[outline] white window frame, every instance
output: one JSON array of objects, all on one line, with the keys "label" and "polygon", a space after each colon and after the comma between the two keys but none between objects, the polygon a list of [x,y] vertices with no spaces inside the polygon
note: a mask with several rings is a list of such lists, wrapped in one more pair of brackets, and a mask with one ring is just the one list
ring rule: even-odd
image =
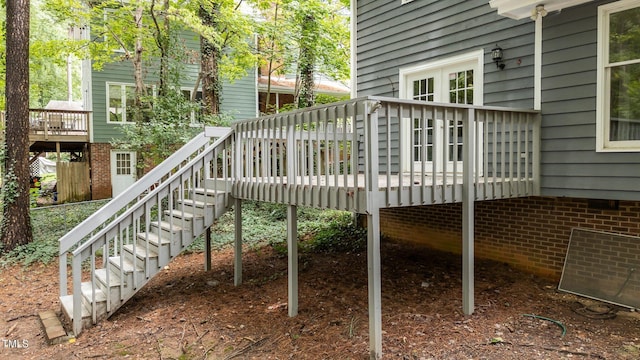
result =
[{"label": "white window frame", "polygon": [[[135,85],[131,83],[113,82],[105,82],[106,90],[106,115],[107,123],[112,124],[130,124],[134,122],[128,121],[126,115],[127,102],[126,95],[126,91],[122,91],[127,87],[131,87],[135,90]],[[111,86],[120,86],[120,97],[123,110],[122,117],[122,121],[111,121],[111,111],[110,102],[111,98],[110,89]]]},{"label": "white window frame", "polygon": [[[193,110],[190,115],[190,122],[191,126],[200,126],[201,124],[197,121],[196,116],[196,114]],[[189,92],[189,102],[193,95],[194,89],[189,87],[181,87],[180,89],[181,93],[184,92]],[[196,93],[200,93],[202,98],[203,94],[202,89],[201,90],[200,88],[196,90]]]},{"label": "white window frame", "polygon": [[[597,93],[596,110],[596,152],[640,152],[640,140],[616,141],[610,141],[610,117],[609,113],[610,95],[610,72],[611,64],[608,63],[609,43],[609,15],[613,13],[630,9],[640,7],[640,3],[636,0],[624,0],[600,6],[598,8],[597,71],[597,82],[596,89]],[[638,63],[637,60],[623,62],[626,63]],[[614,65],[619,65],[623,63],[612,64]]]},{"label": "white window frame", "polygon": [[[399,69],[399,99],[408,99],[407,88],[410,79],[419,74],[425,74],[430,73],[434,75],[434,88],[439,89],[445,85],[440,82],[442,69],[449,68],[473,62],[475,62],[474,81],[474,90],[473,105],[478,106],[483,106],[484,90],[484,59],[485,53],[484,49],[478,49],[473,51],[441,59],[426,63]],[[405,146],[401,149],[404,161],[401,165],[403,170],[407,170],[410,168],[412,159],[412,146]],[[403,138],[403,144],[409,143],[408,139],[411,131],[410,126],[411,121],[403,121],[403,127],[400,134]],[[442,99],[438,96],[448,96],[448,92],[438,91],[433,102],[445,103],[447,99]],[[437,75],[440,79],[436,79]]]},{"label": "white window frame", "polygon": [[[105,101],[106,113],[106,119],[107,123],[112,124],[131,124],[135,122],[129,121],[126,116],[126,110],[128,106],[127,101],[126,95],[126,91],[123,91],[123,88],[132,87],[135,93],[135,84],[131,83],[119,82],[105,82],[106,92],[106,97]],[[120,95],[121,101],[124,110],[122,116],[122,121],[111,121],[110,94],[110,86],[120,86]],[[153,97],[157,96],[156,95],[156,90],[155,85],[151,86],[147,86],[147,90],[151,91]]]}]

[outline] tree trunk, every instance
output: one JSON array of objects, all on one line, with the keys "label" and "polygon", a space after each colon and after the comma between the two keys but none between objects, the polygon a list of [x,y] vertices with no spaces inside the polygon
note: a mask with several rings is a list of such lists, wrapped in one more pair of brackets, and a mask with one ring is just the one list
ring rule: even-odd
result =
[{"label": "tree trunk", "polygon": [[[201,59],[202,88],[203,102],[203,114],[208,115],[219,114],[220,110],[221,93],[222,89],[222,84],[220,79],[218,63],[220,59],[220,47],[202,35],[200,41]],[[217,7],[220,5],[213,5],[213,9],[205,9],[202,5],[199,10],[199,16],[204,26],[214,28],[218,25],[216,19]]]},{"label": "tree trunk", "polygon": [[[133,61],[135,86],[134,103],[134,121],[138,123],[142,122],[144,119],[142,98],[146,92],[143,76],[142,57],[144,49],[141,37],[138,35],[135,42],[134,56]],[[134,20],[138,31],[143,26],[142,22],[144,8],[138,7],[134,15]]]},{"label": "tree trunk", "polygon": [[313,15],[306,15],[301,27],[301,33],[302,35],[300,47],[299,64],[300,89],[296,103],[299,108],[303,108],[313,106],[315,101],[314,86],[314,71],[316,56],[315,44],[316,40],[317,25],[316,20]]},{"label": "tree trunk", "polygon": [[6,0],[6,133],[5,139],[11,139],[5,143],[5,156],[4,160],[5,170],[2,192],[3,218],[0,238],[4,246],[3,251],[9,251],[20,245],[32,242],[32,232],[30,218],[30,176],[28,160],[29,150],[29,5],[29,0]]},{"label": "tree trunk", "polygon": [[161,13],[163,18],[161,26],[155,12],[155,0],[151,4],[151,10],[150,12],[156,26],[155,33],[155,38],[160,54],[159,83],[158,96],[163,96],[167,94],[167,88],[169,85],[169,57],[171,42],[171,29],[169,16],[165,15],[169,13],[169,0],[163,0]]}]

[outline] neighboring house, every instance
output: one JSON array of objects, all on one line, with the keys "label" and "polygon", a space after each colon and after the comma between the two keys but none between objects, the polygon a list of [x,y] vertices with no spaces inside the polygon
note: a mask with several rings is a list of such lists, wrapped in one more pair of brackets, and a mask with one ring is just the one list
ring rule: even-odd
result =
[{"label": "neighboring house", "polygon": [[[92,199],[100,199],[114,196],[136,181],[136,156],[135,152],[112,148],[109,142],[121,136],[120,126],[129,122],[127,109],[132,98],[134,89],[133,69],[130,60],[106,64],[101,71],[96,71],[86,64],[83,76],[82,87],[85,98],[85,109],[92,111],[91,126],[90,150],[92,186]],[[232,116],[236,119],[252,118],[257,116],[257,89],[256,72],[254,68],[244,77],[233,82],[224,81],[221,107],[221,111]],[[186,64],[181,80],[185,96],[190,96],[198,75],[199,63]],[[186,47],[197,53],[199,48],[199,38],[191,33],[183,38]],[[145,73],[145,83],[153,91],[158,80],[155,69],[147,69]],[[196,94],[196,98],[202,97]]]},{"label": "neighboring house", "polygon": [[[502,261],[532,272],[558,279],[564,263],[571,230],[577,227],[640,236],[640,120],[638,86],[640,59],[638,31],[640,27],[640,1],[546,1],[540,8],[537,1],[507,0],[432,1],[424,0],[359,0],[354,2],[357,10],[357,95],[397,96],[401,98],[540,110],[542,115],[540,181],[540,196],[477,202],[475,218],[475,250],[477,256]],[[381,231],[388,236],[455,252],[461,252],[461,207],[459,203],[409,208],[383,209],[381,216]],[[492,49],[502,48],[502,68],[492,60]],[[626,43],[611,35],[613,30],[633,38]]]},{"label": "neighboring house", "polygon": [[[273,75],[270,80],[271,84],[269,88],[269,77],[264,75],[259,74],[258,78],[259,110],[261,114],[272,113],[273,108],[277,113],[284,105],[294,104],[295,98],[296,80],[296,76],[278,75]],[[316,95],[320,94],[332,96],[336,98],[341,98],[348,97],[351,89],[340,82],[330,79],[325,76],[316,76],[315,81],[315,86],[314,90]],[[271,106],[271,111],[267,111],[266,105],[267,95],[270,90],[269,102]]]}]

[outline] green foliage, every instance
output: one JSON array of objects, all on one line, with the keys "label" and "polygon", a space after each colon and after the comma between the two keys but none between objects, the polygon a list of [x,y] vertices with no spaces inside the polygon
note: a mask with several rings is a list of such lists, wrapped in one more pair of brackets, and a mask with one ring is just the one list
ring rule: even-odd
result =
[{"label": "green foliage", "polygon": [[76,203],[43,208],[35,208],[31,210],[31,217],[34,240],[30,243],[19,246],[7,253],[2,255],[0,259],[0,266],[7,266],[15,264],[20,264],[27,266],[37,262],[45,264],[48,264],[58,256],[58,239],[105,204],[107,201],[96,201],[92,202]]},{"label": "green foliage", "polygon": [[310,239],[307,243],[300,243],[303,250],[327,252],[358,252],[366,248],[366,229],[357,226],[351,213],[331,210],[327,210],[319,215],[322,220],[314,227],[309,228],[305,232]]},{"label": "green foliage", "polygon": [[[344,252],[353,252],[362,250],[366,245],[366,230],[358,227],[353,221],[352,213],[333,210],[324,210],[302,207],[298,207],[298,232],[299,244],[301,251]],[[287,205],[246,201],[242,205],[243,233],[243,243],[255,248],[268,244],[278,252],[286,254],[287,250],[286,239],[287,235],[286,222]],[[228,212],[221,217],[212,228],[212,248],[220,248],[234,242],[234,219],[233,212]],[[191,244],[189,250],[195,252],[204,251],[204,238],[199,238]]]}]

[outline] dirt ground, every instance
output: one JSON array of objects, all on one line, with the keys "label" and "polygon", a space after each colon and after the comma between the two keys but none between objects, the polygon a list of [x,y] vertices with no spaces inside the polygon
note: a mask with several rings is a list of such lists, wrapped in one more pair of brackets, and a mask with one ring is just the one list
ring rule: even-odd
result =
[{"label": "dirt ground", "polygon": [[[268,247],[246,250],[244,258],[244,285],[233,287],[232,251],[215,252],[212,272],[203,271],[203,254],[187,254],[176,259],[112,317],[85,331],[75,341],[47,346],[36,314],[42,310],[58,309],[57,265],[6,268],[0,274],[0,359],[110,359],[114,358],[153,359],[368,359],[367,267],[366,253],[302,254],[300,260],[300,288],[299,315],[291,319],[287,314],[287,258]],[[556,291],[556,283],[516,271],[501,263],[476,261],[476,312],[471,316],[462,315],[460,261],[458,256],[384,242],[382,246],[382,309],[384,358],[397,359],[640,359],[640,318],[636,312],[608,306]]]}]

